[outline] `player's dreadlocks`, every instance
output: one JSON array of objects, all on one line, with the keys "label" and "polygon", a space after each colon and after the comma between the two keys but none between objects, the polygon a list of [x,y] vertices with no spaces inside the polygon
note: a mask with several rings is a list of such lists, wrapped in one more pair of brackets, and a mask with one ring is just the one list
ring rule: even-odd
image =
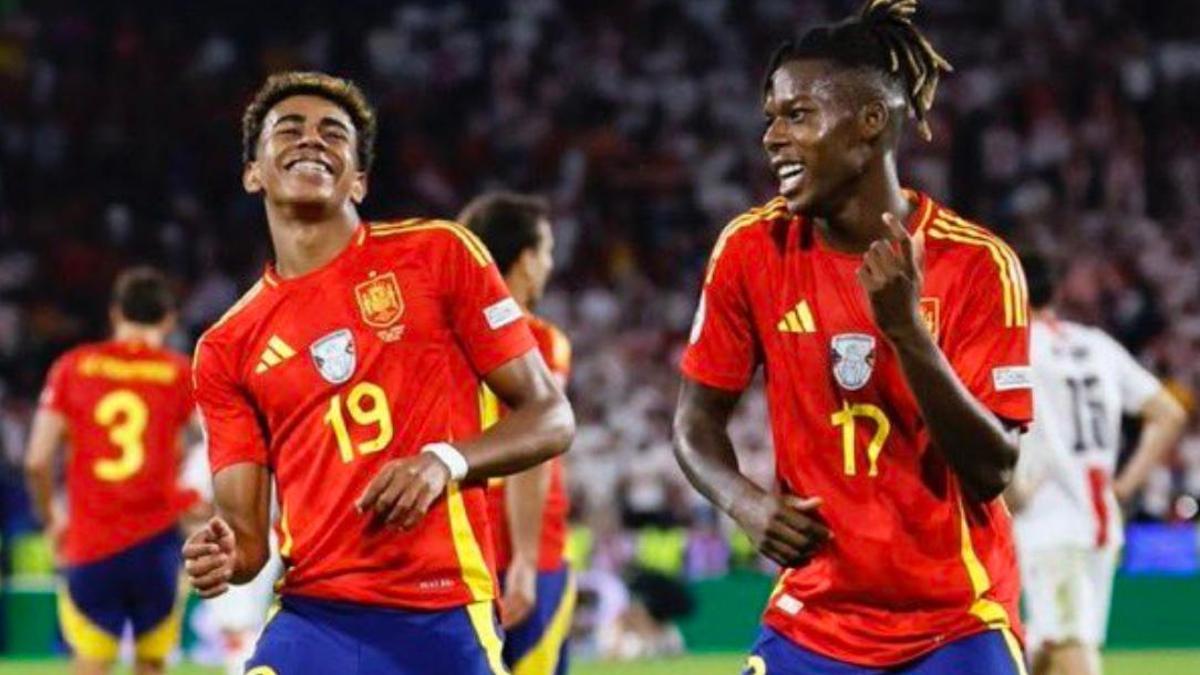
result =
[{"label": "player's dreadlocks", "polygon": [[765,88],[770,87],[770,77],[785,62],[803,58],[826,59],[850,68],[868,68],[880,71],[902,90],[912,115],[916,118],[919,132],[926,141],[932,138],[926,114],[932,106],[940,76],[954,69],[932,46],[913,23],[912,18],[917,8],[918,0],[867,0],[859,13],[836,24],[818,27],[808,31],[797,41],[787,41],[772,56],[766,75]]}]

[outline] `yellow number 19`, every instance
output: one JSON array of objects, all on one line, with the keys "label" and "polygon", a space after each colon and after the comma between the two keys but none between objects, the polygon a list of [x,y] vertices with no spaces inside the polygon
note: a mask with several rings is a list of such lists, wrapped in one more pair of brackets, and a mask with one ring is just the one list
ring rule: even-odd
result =
[{"label": "yellow number 19", "polygon": [[[352,388],[345,400],[345,408],[349,413],[353,422],[361,426],[378,425],[377,434],[373,439],[361,442],[355,446],[351,438],[343,412],[343,402],[341,394],[336,394],[329,400],[329,409],[323,420],[332,427],[342,461],[348,463],[355,458],[355,450],[362,455],[371,454],[382,450],[392,441],[394,433],[393,423],[385,392],[380,386],[369,382],[360,382]],[[370,407],[364,407],[364,400],[370,400]]]},{"label": "yellow number 19", "polygon": [[868,476],[875,477],[878,473],[877,462],[890,431],[890,422],[883,410],[874,405],[861,403],[855,404],[843,403],[843,409],[831,415],[831,424],[842,427],[842,436],[844,471],[848,475],[857,475],[856,458],[856,418],[860,417],[869,418],[875,422],[876,430],[867,447],[867,456],[869,463]]}]

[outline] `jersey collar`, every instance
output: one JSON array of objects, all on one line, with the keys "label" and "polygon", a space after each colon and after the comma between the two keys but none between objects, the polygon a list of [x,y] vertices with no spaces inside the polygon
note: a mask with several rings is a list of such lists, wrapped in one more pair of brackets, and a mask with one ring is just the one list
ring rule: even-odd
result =
[{"label": "jersey collar", "polygon": [[297,277],[283,278],[277,272],[273,262],[269,261],[264,267],[262,279],[265,285],[270,288],[284,288],[293,287],[298,284],[305,283],[315,278],[323,277],[328,271],[336,268],[356,250],[362,247],[366,242],[369,224],[361,221],[356,228],[348,245],[329,262],[322,266]]}]

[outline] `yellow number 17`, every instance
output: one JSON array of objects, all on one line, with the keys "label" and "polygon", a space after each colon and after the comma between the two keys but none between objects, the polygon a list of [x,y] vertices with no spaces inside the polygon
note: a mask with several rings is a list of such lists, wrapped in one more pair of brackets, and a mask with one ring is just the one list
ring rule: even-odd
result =
[{"label": "yellow number 17", "polygon": [[890,422],[883,410],[872,404],[844,402],[841,410],[831,415],[831,424],[842,427],[842,436],[844,471],[848,475],[857,475],[856,456],[857,427],[856,418],[862,417],[871,419],[876,425],[875,432],[867,446],[867,456],[869,463],[868,476],[875,477],[878,473],[877,462],[891,429]]}]

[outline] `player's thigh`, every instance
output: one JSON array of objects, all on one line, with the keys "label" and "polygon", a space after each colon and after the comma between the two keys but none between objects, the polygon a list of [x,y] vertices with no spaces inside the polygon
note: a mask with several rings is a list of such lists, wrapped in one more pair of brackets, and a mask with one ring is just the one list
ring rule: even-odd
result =
[{"label": "player's thigh", "polygon": [[112,661],[118,656],[120,638],[126,619],[122,578],[120,571],[120,554],[96,562],[68,567],[64,570],[57,597],[58,615],[64,639],[76,657],[96,661]]},{"label": "player's thigh", "polygon": [[163,661],[180,641],[183,610],[186,597],[181,580],[181,539],[177,531],[173,528],[140,544],[131,552],[126,566],[127,606],[136,641],[136,654],[139,659],[149,661]]},{"label": "player's thigh", "polygon": [[1049,549],[1027,556],[1022,565],[1022,579],[1029,641],[1032,651],[1037,652],[1043,644],[1073,641],[1090,642],[1096,620],[1095,595],[1086,567],[1086,551],[1075,547],[1064,547],[1059,549]]},{"label": "player's thigh", "polygon": [[742,675],[883,675],[884,670],[864,667],[837,661],[817,654],[794,643],[768,627],[763,627],[747,658],[742,671]]},{"label": "player's thigh", "polygon": [[508,672],[502,661],[500,633],[492,601],[485,601],[436,612],[407,612],[395,610],[382,610],[360,623],[359,631],[364,635],[359,675],[422,675],[434,673],[453,673],[457,675],[494,675]]},{"label": "player's thigh", "polygon": [[566,672],[567,658],[567,640],[574,610],[576,594],[573,573],[565,566],[559,570],[538,573],[536,604],[528,618],[520,624],[508,630],[504,642],[504,662],[512,671],[514,675],[551,675]]},{"label": "player's thigh", "polygon": [[898,671],[906,675],[960,675],[967,673],[974,675],[1027,675],[1026,665],[1019,641],[1008,629],[990,630],[951,642]]},{"label": "player's thigh", "polygon": [[246,663],[246,675],[321,675],[328,673],[354,675],[360,672],[360,646],[357,637],[333,618],[306,608],[298,609],[285,600],[283,605],[266,624],[256,644],[253,656]]}]

